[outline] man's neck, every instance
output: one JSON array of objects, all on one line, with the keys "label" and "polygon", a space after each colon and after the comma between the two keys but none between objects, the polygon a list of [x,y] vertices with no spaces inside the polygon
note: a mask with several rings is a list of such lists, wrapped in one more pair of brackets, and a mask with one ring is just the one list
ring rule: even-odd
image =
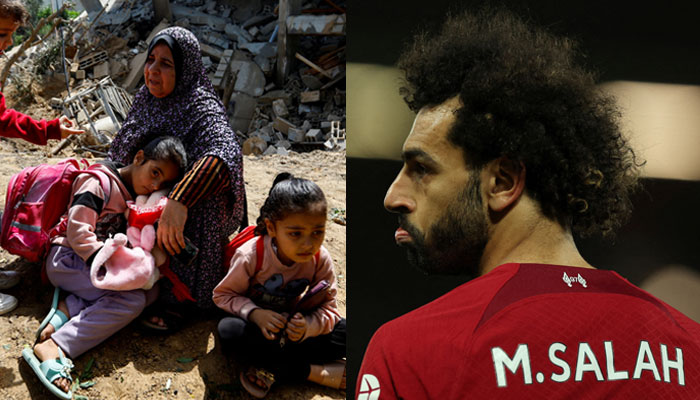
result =
[{"label": "man's neck", "polygon": [[482,275],[486,274],[498,266],[507,263],[531,263],[561,265],[589,268],[595,268],[583,259],[576,246],[571,231],[558,223],[544,217],[535,203],[530,198],[525,198],[490,228],[490,237],[481,260],[480,270]]}]

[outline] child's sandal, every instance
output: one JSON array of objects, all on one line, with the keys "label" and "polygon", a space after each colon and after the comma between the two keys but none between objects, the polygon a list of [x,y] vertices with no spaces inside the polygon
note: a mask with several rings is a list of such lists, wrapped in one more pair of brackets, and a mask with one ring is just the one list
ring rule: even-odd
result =
[{"label": "child's sandal", "polygon": [[[252,395],[257,398],[264,398],[270,390],[271,386],[275,381],[274,375],[265,369],[253,367],[252,366],[245,372],[241,372],[239,376],[242,386]],[[256,383],[253,382],[248,378],[252,376],[256,378]],[[263,387],[258,385],[257,381],[262,381],[265,386]]]},{"label": "child's sandal", "polygon": [[38,341],[42,331],[46,328],[47,325],[51,325],[54,327],[54,331],[58,331],[59,328],[69,320],[69,318],[63,312],[58,309],[58,302],[60,291],[61,290],[56,286],[52,302],[52,306],[49,312],[41,323],[37,331],[36,336],[36,341]]}]

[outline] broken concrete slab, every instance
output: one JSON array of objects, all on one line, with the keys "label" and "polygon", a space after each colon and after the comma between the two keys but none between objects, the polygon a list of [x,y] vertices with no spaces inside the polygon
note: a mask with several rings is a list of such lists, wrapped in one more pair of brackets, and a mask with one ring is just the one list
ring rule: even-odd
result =
[{"label": "broken concrete slab", "polygon": [[233,109],[233,115],[230,117],[229,122],[231,126],[234,130],[244,132],[242,133],[247,133],[256,108],[257,102],[255,98],[245,93],[233,93],[230,98],[229,107]]},{"label": "broken concrete slab", "polygon": [[283,156],[287,156],[289,155],[289,151],[287,149],[280,147],[278,147],[277,150],[277,155]]},{"label": "broken concrete slab", "polygon": [[288,132],[287,134],[289,141],[294,142],[303,142],[305,138],[305,135],[303,129],[292,128],[288,128]]},{"label": "broken concrete slab", "polygon": [[227,36],[231,39],[233,39],[239,42],[239,48],[243,44],[254,41],[254,39],[248,32],[237,25],[229,23],[225,25],[224,30]]},{"label": "broken concrete slab", "polygon": [[[254,57],[253,61],[258,65],[265,75],[268,75],[272,70],[272,64],[269,58],[261,56],[262,55],[258,55]],[[269,85],[270,89],[274,87],[274,82],[272,82],[265,87],[265,90],[269,90],[268,87]]]},{"label": "broken concrete slab", "polygon": [[312,35],[341,35],[345,34],[345,15],[339,15],[335,14],[327,15],[317,15],[304,14],[300,15],[294,15],[287,17],[286,22],[287,30],[287,34]]},{"label": "broken concrete slab", "polygon": [[109,75],[110,73],[110,65],[108,61],[106,61],[102,63],[95,66],[94,65],[93,71],[93,75],[95,79],[98,79]]},{"label": "broken concrete slab", "polygon": [[313,75],[309,74],[301,74],[301,79],[304,84],[310,89],[312,90],[316,90],[320,89],[323,85],[322,81],[320,79]]},{"label": "broken concrete slab", "polygon": [[263,95],[258,98],[258,101],[263,104],[271,104],[274,100],[279,99],[283,99],[288,106],[292,104],[292,100],[290,94],[284,90],[279,89],[277,90],[269,91]]},{"label": "broken concrete slab", "polygon": [[261,55],[268,58],[275,57],[277,52],[276,45],[271,43],[265,42],[247,42],[245,43],[239,43],[238,47],[242,49],[246,49],[255,55]]},{"label": "broken concrete slab", "polygon": [[291,128],[297,128],[296,126],[289,121],[285,119],[280,117],[276,117],[273,123],[273,127],[277,130],[285,134],[285,135],[288,134],[288,129]]},{"label": "broken concrete slab", "polygon": [[258,65],[251,61],[233,61],[231,64],[231,73],[236,75],[234,91],[243,92],[256,97],[262,95],[266,82],[264,74]]},{"label": "broken concrete slab", "polygon": [[209,45],[204,43],[200,43],[201,52],[206,55],[217,61],[221,59],[223,55],[224,50],[219,48],[215,46]]},{"label": "broken concrete slab", "polygon": [[310,142],[319,142],[323,140],[324,136],[321,130],[319,129],[311,129],[306,133],[305,137],[305,141]]},{"label": "broken concrete slab", "polygon": [[269,155],[273,155],[277,154],[277,149],[274,145],[270,145],[265,151],[262,155],[264,156]]},{"label": "broken concrete slab", "polygon": [[283,99],[278,99],[273,101],[272,106],[274,114],[279,117],[284,117],[289,115],[289,113],[287,107]]},{"label": "broken concrete slab", "polygon": [[143,76],[143,68],[145,64],[147,57],[146,52],[142,52],[134,57],[130,62],[130,70],[129,74],[122,84],[123,87],[128,90],[131,90],[135,88]]},{"label": "broken concrete slab", "polygon": [[171,4],[171,9],[174,19],[181,19],[186,18],[191,24],[198,25],[207,25],[212,29],[219,32],[223,32],[228,22],[227,19],[211,15],[194,9],[189,7],[176,4]]},{"label": "broken concrete slab", "polygon": [[291,148],[291,144],[288,140],[282,139],[284,140],[280,140],[275,144],[277,148],[289,149]]},{"label": "broken concrete slab", "polygon": [[303,103],[308,103],[317,102],[321,100],[321,92],[318,90],[312,90],[314,91],[310,91],[302,92],[300,94],[300,102]]}]

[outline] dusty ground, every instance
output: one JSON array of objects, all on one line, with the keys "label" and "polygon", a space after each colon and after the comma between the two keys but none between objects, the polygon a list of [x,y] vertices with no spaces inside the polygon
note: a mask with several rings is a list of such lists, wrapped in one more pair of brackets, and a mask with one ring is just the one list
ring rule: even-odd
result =
[{"label": "dusty ground", "polygon": [[[253,398],[240,386],[237,377],[241,367],[222,355],[215,333],[217,318],[202,318],[194,321],[180,332],[169,336],[154,336],[142,331],[135,322],[89,352],[75,359],[74,379],[82,374],[81,382],[92,381],[95,385],[75,391],[74,398],[81,396],[90,400],[105,399],[227,399]],[[3,291],[19,298],[19,307],[12,312],[0,317],[0,399],[16,400],[54,398],[41,384],[21,356],[22,349],[34,342],[36,329],[50,306],[52,287],[43,285],[39,277],[39,267],[0,250],[0,268],[26,271],[19,286]],[[246,188],[248,195],[249,217],[253,222],[276,173],[286,171],[319,183],[328,198],[329,208],[345,209],[345,153],[314,152],[308,153],[292,153],[288,156],[245,157],[244,164]],[[4,207],[5,192],[10,176],[25,167],[48,162],[57,162],[67,156],[76,156],[70,150],[51,159],[48,149],[13,140],[0,139],[0,207]],[[333,256],[339,283],[339,306],[342,315],[346,315],[346,301],[345,226],[334,222],[329,217],[325,245]],[[267,397],[271,399],[345,399],[345,391],[335,390],[308,383],[287,386],[275,385]],[[39,96],[24,102],[13,102],[12,89],[8,88],[5,93],[9,106],[22,110],[36,117],[53,118],[57,116]],[[83,374],[93,361],[88,374]]]}]

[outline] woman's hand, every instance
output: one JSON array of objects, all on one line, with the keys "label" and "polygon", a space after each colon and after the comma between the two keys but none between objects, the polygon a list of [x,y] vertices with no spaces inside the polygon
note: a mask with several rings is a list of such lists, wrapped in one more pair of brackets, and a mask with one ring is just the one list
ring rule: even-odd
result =
[{"label": "woman's hand", "polygon": [[187,219],[188,211],[187,207],[181,203],[172,199],[168,199],[160,217],[158,224],[157,237],[158,246],[164,249],[171,255],[178,254],[185,248],[184,231],[185,224]]},{"label": "woman's hand", "polygon": [[59,119],[59,127],[62,140],[72,135],[77,134],[81,134],[85,133],[85,130],[75,129],[76,124],[67,117],[62,115]]},{"label": "woman's hand", "polygon": [[286,326],[286,331],[285,329],[288,339],[295,342],[301,340],[306,332],[307,328],[306,320],[301,313],[296,313],[289,321]]},{"label": "woman's hand", "polygon": [[249,313],[248,319],[256,324],[260,328],[263,335],[267,340],[275,340],[275,334],[285,327],[286,318],[282,315],[274,311],[260,308],[256,308]]}]

